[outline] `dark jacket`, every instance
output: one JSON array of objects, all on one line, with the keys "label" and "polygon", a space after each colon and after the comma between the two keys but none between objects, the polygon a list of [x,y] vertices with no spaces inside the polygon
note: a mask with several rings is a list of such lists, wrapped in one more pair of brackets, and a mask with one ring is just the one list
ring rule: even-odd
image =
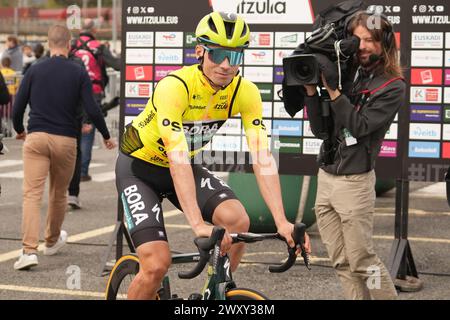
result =
[{"label": "dark jacket", "polygon": [[[330,117],[328,123],[322,115],[319,96],[306,97],[305,102],[312,131],[316,137],[325,140],[321,147],[318,161],[320,168],[331,174],[340,175],[358,174],[367,172],[374,169],[376,159],[379,153],[384,136],[404,102],[406,86],[402,78],[388,83],[392,78],[385,77],[379,68],[373,75],[360,70],[358,78],[354,84],[353,93],[347,96],[343,94],[330,103]],[[344,127],[356,139],[357,143],[349,146],[345,144]],[[359,93],[366,89],[375,92],[365,97]]]},{"label": "dark jacket", "polygon": [[[2,74],[0,72],[0,105],[4,105],[9,103],[10,99],[10,97],[9,92]],[[0,114],[0,119],[1,117],[1,112]]]},{"label": "dark jacket", "polygon": [[13,106],[13,122],[15,131],[21,134],[24,130],[23,117],[27,104],[30,103],[30,109],[28,125],[28,132],[41,132],[72,137],[77,137],[79,130],[79,108],[81,104],[87,113],[101,133],[104,139],[109,139],[110,137],[104,118],[92,95],[92,84],[86,71],[81,65],[62,56],[49,58],[30,67],[22,81]]}]

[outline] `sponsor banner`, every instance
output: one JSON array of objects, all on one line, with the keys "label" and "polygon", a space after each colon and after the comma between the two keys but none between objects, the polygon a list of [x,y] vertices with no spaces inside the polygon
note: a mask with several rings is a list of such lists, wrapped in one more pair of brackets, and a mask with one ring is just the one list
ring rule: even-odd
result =
[{"label": "sponsor banner", "polygon": [[158,64],[182,64],[183,50],[181,49],[155,49],[155,63]]},{"label": "sponsor banner", "polygon": [[263,112],[263,117],[266,118],[272,118],[272,102],[262,102]]},{"label": "sponsor banner", "polygon": [[190,49],[185,49],[184,52],[184,64],[186,65],[190,65],[195,64],[199,62],[196,57],[195,50],[194,48]]},{"label": "sponsor banner", "polygon": [[126,75],[125,79],[128,81],[151,81],[153,78],[153,67],[151,66],[126,66]]},{"label": "sponsor banner", "polygon": [[442,49],[444,42],[444,36],[443,32],[412,32],[411,37],[411,49]]},{"label": "sponsor banner", "polygon": [[281,89],[282,91],[282,85],[280,84],[275,84],[274,87],[274,93],[273,100],[277,101],[281,101],[280,96],[279,98],[278,93]]},{"label": "sponsor banner", "polygon": [[[249,152],[249,150],[246,136],[243,136],[242,139],[242,151],[245,152]],[[270,150],[272,149],[272,145],[271,144],[272,138],[270,137],[268,137],[268,149]]]},{"label": "sponsor banner", "polygon": [[283,64],[283,58],[289,56],[293,53],[293,50],[288,50],[285,49],[281,50],[275,50],[275,60],[274,64],[277,66],[282,66]]},{"label": "sponsor banner", "polygon": [[412,50],[411,53],[411,66],[414,67],[441,67],[444,65],[442,64],[443,58],[443,51],[437,50]]},{"label": "sponsor banner", "polygon": [[449,159],[450,157],[450,143],[448,142],[444,142],[442,145],[442,158]]},{"label": "sponsor banner", "polygon": [[239,136],[223,136],[215,135],[212,139],[212,150],[221,151],[232,151],[237,152],[241,151],[241,137]]},{"label": "sponsor banner", "polygon": [[450,88],[446,87],[445,89],[444,87],[444,103],[450,103]]},{"label": "sponsor banner", "polygon": [[303,141],[303,154],[316,155],[318,155],[320,150],[320,147],[322,143],[322,140],[318,139],[314,139],[304,138]]},{"label": "sponsor banner", "polygon": [[389,140],[397,140],[398,136],[398,124],[396,123],[392,123],[389,128],[385,135],[384,139]]},{"label": "sponsor banner", "polygon": [[177,32],[169,31],[167,32],[156,32],[155,35],[155,46],[158,47],[182,47],[183,45],[183,32]]},{"label": "sponsor banner", "polygon": [[304,42],[305,38],[305,36],[303,32],[276,32],[275,35],[275,47],[278,48],[296,48],[299,44]]},{"label": "sponsor banner", "polygon": [[[286,118],[291,119],[291,116],[289,115],[285,109],[284,104],[283,102],[274,102],[274,118]],[[294,117],[296,119],[301,119],[303,115],[303,111],[299,111]]]},{"label": "sponsor banner", "polygon": [[310,123],[311,122],[307,121],[302,122],[304,123],[303,128],[303,136],[306,137],[314,137],[314,135],[311,129]]},{"label": "sponsor banner", "polygon": [[251,32],[250,37],[250,42],[249,47],[251,48],[272,47],[273,47],[274,42],[273,37],[273,32]]},{"label": "sponsor banner", "polygon": [[450,32],[446,32],[446,44],[445,48],[448,49],[450,49]]},{"label": "sponsor banner", "polygon": [[410,90],[410,102],[417,103],[441,103],[442,99],[442,88],[440,87],[411,87]]},{"label": "sponsor banner", "polygon": [[410,141],[409,144],[409,157],[424,158],[440,158],[440,143],[438,142],[426,142],[414,141]]},{"label": "sponsor banner", "polygon": [[197,43],[196,39],[195,34],[194,32],[187,32],[186,34],[185,32],[184,42],[184,46],[190,48],[194,48]]},{"label": "sponsor banner", "polygon": [[275,67],[274,70],[274,83],[282,83],[284,76],[284,72],[283,67]]},{"label": "sponsor banner", "polygon": [[126,32],[126,47],[153,47],[154,41],[153,32]]},{"label": "sponsor banner", "polygon": [[126,64],[152,64],[153,62],[153,49],[134,49],[136,48],[131,49],[127,48],[129,49],[126,49]]},{"label": "sponsor banner", "polygon": [[450,124],[443,124],[442,135],[442,140],[446,140],[449,141],[450,139]]},{"label": "sponsor banner", "polygon": [[249,67],[245,66],[247,67],[243,67],[243,74],[245,78],[251,81],[256,83],[259,82],[264,82],[269,83],[273,81],[273,68],[271,67]]},{"label": "sponsor banner", "polygon": [[153,84],[148,82],[126,82],[125,85],[125,97],[136,98],[147,98],[151,96],[153,89]]},{"label": "sponsor banner", "polygon": [[228,119],[217,132],[217,134],[227,135],[230,134],[238,134],[240,135],[242,133],[241,124],[242,123],[240,119]]},{"label": "sponsor banner", "polygon": [[442,69],[420,69],[415,68],[411,69],[411,84],[416,85],[441,85],[442,83]]},{"label": "sponsor banner", "polygon": [[137,115],[143,111],[148,101],[148,99],[125,99],[125,114],[128,115]]},{"label": "sponsor banner", "polygon": [[302,142],[300,138],[286,137],[279,137],[273,139],[273,145],[272,149],[274,152],[285,153],[301,153],[302,147]]},{"label": "sponsor banner", "polygon": [[450,69],[445,69],[444,81],[444,85],[448,86],[449,84],[450,86]]},{"label": "sponsor banner", "polygon": [[450,51],[445,51],[445,67],[450,67]]},{"label": "sponsor banner", "polygon": [[214,11],[233,12],[243,17],[248,24],[312,24],[314,17],[313,9],[309,0],[251,0],[247,1],[237,0],[211,0],[210,2]]},{"label": "sponsor banner", "polygon": [[439,122],[441,122],[441,106],[439,105],[411,105],[410,108],[410,120],[413,121]]},{"label": "sponsor banner", "polygon": [[155,81],[159,81],[160,80],[166,76],[171,72],[177,70],[181,68],[181,66],[155,66]]},{"label": "sponsor banner", "polygon": [[125,116],[124,119],[124,126],[125,126],[132,122],[134,118],[135,120],[136,116]]},{"label": "sponsor banner", "polygon": [[396,157],[397,155],[397,142],[395,141],[383,141],[380,149],[379,156],[382,157]]},{"label": "sponsor banner", "polygon": [[444,122],[450,122],[450,106],[446,106],[444,107],[443,118]]},{"label": "sponsor banner", "polygon": [[273,135],[282,136],[302,136],[302,121],[294,120],[273,120]]},{"label": "sponsor banner", "polygon": [[273,50],[252,49],[248,49],[244,51],[244,63],[247,65],[273,65]]},{"label": "sponsor banner", "polygon": [[400,50],[401,42],[401,37],[400,32],[396,32],[394,33],[395,39],[396,47],[399,51]]},{"label": "sponsor banner", "polygon": [[436,124],[414,123],[410,123],[409,132],[409,138],[415,140],[440,140],[441,138],[441,126],[440,124]]},{"label": "sponsor banner", "polygon": [[262,101],[271,101],[272,99],[272,84],[268,83],[256,83],[256,87],[257,86],[259,90],[261,95]]}]

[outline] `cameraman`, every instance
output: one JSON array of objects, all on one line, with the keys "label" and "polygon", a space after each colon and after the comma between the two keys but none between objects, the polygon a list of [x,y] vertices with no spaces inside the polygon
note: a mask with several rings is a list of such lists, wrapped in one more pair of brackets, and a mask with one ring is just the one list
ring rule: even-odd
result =
[{"label": "cameraman", "polygon": [[[383,17],[360,11],[350,20],[347,31],[361,39],[356,59],[359,66],[351,91],[345,94],[336,89],[322,76],[322,82],[331,100],[328,119],[321,106],[321,101],[314,85],[305,85],[307,96],[305,100],[312,131],[315,136],[324,140],[318,157],[319,167],[317,196],[315,206],[318,227],[324,244],[327,248],[330,259],[341,281],[346,299],[395,299],[397,295],[393,282],[388,271],[373,249],[372,233],[375,202],[375,161],[385,134],[389,128],[404,100],[405,88],[398,56],[392,25]],[[373,281],[374,274],[379,276]]]}]

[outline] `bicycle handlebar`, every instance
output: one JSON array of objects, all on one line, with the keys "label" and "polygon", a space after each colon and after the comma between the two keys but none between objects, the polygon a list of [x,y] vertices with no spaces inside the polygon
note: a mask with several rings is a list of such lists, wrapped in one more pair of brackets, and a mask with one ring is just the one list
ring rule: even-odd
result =
[{"label": "bicycle handlebar", "polygon": [[[180,279],[192,279],[199,275],[203,270],[210,258],[211,254],[211,250],[217,246],[217,252],[218,254],[221,242],[225,233],[225,229],[221,227],[215,226],[209,238],[195,238],[194,242],[198,249],[200,257],[198,262],[194,268],[190,271],[177,273]],[[305,238],[304,236],[306,228],[305,224],[301,223],[296,223],[294,226],[294,230],[292,235],[296,245],[293,249],[288,246],[288,251],[289,255],[287,259],[283,264],[276,266],[273,265],[269,266],[269,271],[273,273],[279,273],[284,272],[291,268],[295,263],[297,256],[296,252],[297,248],[300,248],[302,257],[307,268],[310,270],[308,254],[307,253],[304,246]],[[277,233],[261,234],[250,233],[244,233],[230,234],[233,243],[243,242],[250,243],[260,241],[267,239],[277,239],[287,242],[284,238]]]}]

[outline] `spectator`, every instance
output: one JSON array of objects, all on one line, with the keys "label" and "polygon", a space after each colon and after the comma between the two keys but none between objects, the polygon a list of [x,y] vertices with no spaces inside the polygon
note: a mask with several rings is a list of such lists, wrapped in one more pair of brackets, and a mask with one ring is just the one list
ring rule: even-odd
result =
[{"label": "spectator", "polygon": [[[14,128],[17,133],[16,138],[25,140],[23,148],[23,163],[24,171],[23,194],[23,220],[22,224],[23,242],[23,251],[13,268],[17,270],[28,269],[38,264],[37,253],[39,239],[40,221],[40,210],[46,178],[49,174],[49,198],[45,236],[44,255],[55,255],[67,241],[67,232],[61,229],[64,219],[67,198],[66,191],[75,167],[77,126],[75,121],[81,104],[103,135],[105,146],[109,149],[115,148],[115,144],[111,139],[103,117],[92,96],[92,84],[86,71],[79,65],[68,59],[71,35],[67,27],[57,25],[50,28],[48,34],[48,39],[51,57],[31,67],[23,79],[13,107],[13,120]],[[31,109],[29,117],[27,134],[23,126],[23,117],[28,102]]]},{"label": "spectator", "polygon": [[16,94],[19,84],[18,77],[17,79],[16,71],[11,68],[11,59],[8,57],[4,57],[1,61],[1,67],[0,71],[3,76],[5,81],[8,88],[9,94],[13,96]]},{"label": "spectator", "polygon": [[24,67],[22,73],[25,74],[27,70],[28,70],[30,66],[41,61],[47,57],[47,56],[44,55],[44,47],[42,44],[38,43],[34,46],[34,47],[33,51],[35,59],[32,61],[24,65]]},{"label": "spectator", "polygon": [[14,36],[8,36],[7,39],[6,44],[6,48],[7,48],[2,54],[1,58],[8,57],[11,59],[11,68],[17,72],[17,71],[21,72],[23,67],[23,58],[22,53],[18,44],[18,39]]},{"label": "spectator", "polygon": [[[108,82],[108,77],[106,71],[106,67],[110,67],[116,70],[120,70],[120,58],[114,57],[108,47],[102,44],[96,39],[94,35],[96,31],[94,19],[86,19],[83,24],[81,33],[78,38],[73,41],[71,54],[79,58],[84,62],[92,83],[94,99],[101,110],[101,103],[104,96],[104,90]],[[74,175],[69,192],[68,204],[73,208],[80,208],[79,193],[79,181],[90,181],[91,177],[89,174],[89,167],[92,155],[92,148],[94,143],[95,133],[95,128],[88,117],[84,117],[80,146],[81,154],[80,170],[75,170],[76,175]],[[81,176],[78,177],[78,171]]]},{"label": "spectator", "polygon": [[22,45],[23,59],[23,67],[28,64],[32,62],[36,59],[34,55],[34,53],[31,46],[27,44],[23,46]]}]

